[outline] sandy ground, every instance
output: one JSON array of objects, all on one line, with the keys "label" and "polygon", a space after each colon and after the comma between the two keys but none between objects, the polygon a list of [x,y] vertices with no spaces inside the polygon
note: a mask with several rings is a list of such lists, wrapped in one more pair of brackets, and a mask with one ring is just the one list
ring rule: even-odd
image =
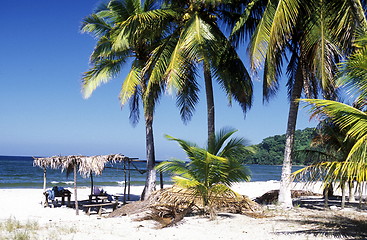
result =
[{"label": "sandy ground", "polygon": [[[180,239],[186,240],[205,239],[326,239],[367,239],[367,213],[350,207],[343,210],[334,206],[331,211],[320,208],[314,208],[313,201],[308,205],[301,204],[290,210],[282,210],[274,206],[263,208],[272,217],[256,218],[235,214],[219,213],[217,219],[212,221],[203,216],[194,216],[186,217],[176,226],[157,230],[155,221],[134,221],[132,216],[127,216],[115,218],[106,218],[104,213],[101,218],[96,214],[88,216],[81,210],[77,216],[74,209],[65,207],[44,208],[41,202],[43,198],[42,189],[0,189],[0,240],[7,239],[101,239],[163,239],[167,240]],[[252,198],[259,196],[268,191],[279,188],[279,182],[253,182],[236,184],[233,189]],[[78,188],[78,199],[87,200],[90,188]],[[106,187],[107,193],[112,194],[121,193],[123,189],[115,187]],[[294,189],[313,190],[320,193],[320,187],[304,188],[300,185],[296,185]],[[132,187],[132,194],[140,195],[142,187]],[[13,230],[8,226],[17,225]]]}]

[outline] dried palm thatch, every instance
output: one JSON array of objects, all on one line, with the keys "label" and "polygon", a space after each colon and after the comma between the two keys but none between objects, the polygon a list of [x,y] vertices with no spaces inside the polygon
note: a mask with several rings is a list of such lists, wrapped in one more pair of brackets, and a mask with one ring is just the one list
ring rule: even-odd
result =
[{"label": "dried palm thatch", "polygon": [[34,166],[38,166],[42,168],[50,168],[54,169],[61,168],[62,171],[73,168],[75,164],[78,168],[78,172],[84,177],[88,177],[92,173],[99,176],[102,172],[107,162],[114,163],[129,160],[129,158],[119,154],[114,154],[112,155],[108,155],[86,156],[77,155],[65,156],[57,156],[42,158],[34,158],[34,163],[33,161]]},{"label": "dried palm thatch", "polygon": [[[163,189],[153,192],[147,200],[131,203],[124,206],[111,213],[108,217],[114,217],[128,215],[135,215],[138,217],[134,220],[154,220],[160,224],[159,228],[171,226],[183,219],[188,213],[198,213],[202,214],[208,210],[203,206],[201,198],[195,196],[193,190],[180,188],[175,186],[173,187]],[[216,211],[231,213],[235,213],[248,215],[252,217],[263,217],[262,209],[260,205],[254,202],[247,197],[233,193],[229,193],[223,196],[214,198],[213,203]]]}]

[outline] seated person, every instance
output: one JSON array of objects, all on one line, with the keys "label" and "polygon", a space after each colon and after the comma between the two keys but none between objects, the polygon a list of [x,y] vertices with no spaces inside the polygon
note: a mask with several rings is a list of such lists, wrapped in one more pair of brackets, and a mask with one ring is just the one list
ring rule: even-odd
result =
[{"label": "seated person", "polygon": [[93,195],[102,196],[107,196],[108,201],[112,201],[113,199],[112,195],[107,194],[107,192],[102,189],[104,188],[94,187],[93,190]]},{"label": "seated person", "polygon": [[60,197],[64,195],[69,195],[71,193],[68,189],[64,189],[63,187],[54,186],[52,189],[53,192],[54,190],[54,196],[56,197]]},{"label": "seated person", "polygon": [[62,187],[55,186],[51,189],[48,190],[43,194],[47,194],[49,200],[55,200],[55,197],[61,197],[65,195],[66,193],[66,195],[70,195],[72,193],[67,189],[65,189]]}]

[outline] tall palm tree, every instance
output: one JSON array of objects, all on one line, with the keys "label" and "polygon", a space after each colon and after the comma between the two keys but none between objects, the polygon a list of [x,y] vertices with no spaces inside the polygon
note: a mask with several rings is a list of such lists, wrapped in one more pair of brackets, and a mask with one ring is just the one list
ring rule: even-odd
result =
[{"label": "tall palm tree", "polygon": [[147,70],[143,70],[153,50],[162,38],[169,18],[174,16],[171,10],[162,9],[152,0],[111,0],[106,4],[102,4],[95,12],[84,19],[81,31],[91,33],[97,38],[97,43],[90,60],[92,65],[91,69],[84,74],[82,88],[84,97],[87,99],[98,86],[118,76],[123,66],[128,62],[128,58],[132,58],[132,62],[130,66],[130,71],[123,82],[119,97],[121,105],[125,105],[130,100],[130,120],[134,126],[139,120],[139,105],[141,100],[143,105],[146,130],[147,179],[142,196],[144,200],[155,188],[156,173],[154,169],[155,163],[155,156],[153,130],[153,116],[156,102],[160,95],[162,87],[158,81],[154,84],[150,84],[150,91],[147,90],[151,76]]},{"label": "tall palm tree", "polygon": [[180,187],[192,190],[192,194],[201,198],[204,206],[212,207],[216,198],[234,192],[229,188],[233,183],[241,181],[250,181],[250,171],[241,162],[238,158],[239,152],[246,148],[244,139],[240,138],[230,138],[236,131],[232,129],[223,129],[208,140],[208,144],[206,148],[200,148],[189,142],[168,136],[167,139],[178,142],[189,158],[189,162],[178,160],[160,163],[156,168],[160,171],[167,171],[176,175],[173,177],[174,183]]},{"label": "tall palm tree", "polygon": [[[288,88],[290,104],[286,135],[286,141],[279,197],[279,203],[285,207],[292,207],[290,188],[294,135],[299,104],[295,99],[300,98],[303,92],[306,96],[316,98],[320,91],[325,99],[335,99],[336,95],[335,86],[335,75],[337,71],[337,65],[341,58],[350,52],[356,33],[356,29],[362,26],[367,26],[364,13],[365,6],[363,1],[356,0],[352,1],[336,0],[269,0],[262,13],[262,18],[258,20],[256,29],[252,35],[249,50],[251,61],[251,67],[255,71],[262,67],[264,68],[263,79],[263,94],[266,101],[277,92],[283,68],[283,62],[287,61]],[[259,1],[253,0],[248,2],[246,10],[240,18],[233,31],[234,36],[242,34],[248,13]]]},{"label": "tall palm tree", "polygon": [[325,115],[329,118],[346,133],[347,138],[345,139],[343,144],[350,142],[354,143],[353,144],[342,167],[338,168],[339,175],[341,174],[347,177],[347,180],[353,181],[362,182],[367,180],[367,125],[366,101],[367,91],[367,48],[365,43],[367,43],[367,29],[362,29],[359,37],[355,43],[356,49],[353,53],[342,66],[341,77],[341,84],[345,84],[353,94],[352,96],[356,98],[354,106],[334,101],[313,99],[301,99],[312,106],[311,111],[316,115]]},{"label": "tall palm tree", "polygon": [[214,0],[216,1],[168,0],[165,3],[170,4],[170,8],[176,10],[177,16],[175,23],[175,28],[172,32],[171,36],[155,51],[155,55],[150,64],[154,66],[152,73],[157,80],[161,78],[165,79],[169,90],[176,90],[178,95],[178,105],[181,109],[181,116],[184,121],[188,121],[191,117],[199,99],[198,97],[199,85],[197,80],[199,66],[202,70],[203,74],[207,105],[208,137],[214,136],[215,128],[214,98],[213,87],[213,78],[216,79],[220,86],[226,93],[230,104],[233,99],[239,103],[244,113],[251,107],[252,101],[252,83],[249,75],[242,61],[220,28],[221,24],[221,9],[226,1]]}]

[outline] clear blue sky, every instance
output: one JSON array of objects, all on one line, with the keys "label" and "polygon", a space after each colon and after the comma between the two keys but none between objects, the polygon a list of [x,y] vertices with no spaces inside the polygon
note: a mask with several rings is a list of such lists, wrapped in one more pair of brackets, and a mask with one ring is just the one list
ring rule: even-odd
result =
[{"label": "clear blue sky", "polygon": [[[118,96],[124,73],[119,79],[115,79],[97,89],[88,100],[83,99],[80,90],[82,73],[88,69],[88,59],[96,41],[89,35],[80,33],[79,28],[82,19],[93,11],[100,1],[94,0],[64,0],[60,1],[46,0],[15,0],[2,1],[0,20],[2,24],[0,71],[0,155],[20,155],[41,156],[79,154],[90,155],[120,153],[130,157],[145,159],[145,128],[143,120],[134,129],[128,121],[129,111],[128,106],[122,109],[119,104]],[[216,121],[216,129],[227,126],[238,129],[236,136],[247,138],[251,144],[258,144],[264,137],[285,133],[288,113],[288,102],[283,80],[281,92],[269,103],[263,106],[261,92],[261,81],[254,79],[255,94],[253,107],[247,114],[246,119],[236,103],[229,108],[225,96],[219,88],[215,87]],[[207,133],[205,98],[202,96],[192,121],[185,125],[181,122],[174,96],[164,96],[157,108],[155,116],[154,129],[157,159],[168,159],[172,157],[184,158],[184,155],[175,142],[169,142],[164,138],[164,134],[192,141],[204,146]],[[311,126],[316,126],[315,122],[309,122],[309,115],[303,109],[299,115],[297,128],[302,129]],[[246,53],[241,51],[241,58],[246,59]]]}]

